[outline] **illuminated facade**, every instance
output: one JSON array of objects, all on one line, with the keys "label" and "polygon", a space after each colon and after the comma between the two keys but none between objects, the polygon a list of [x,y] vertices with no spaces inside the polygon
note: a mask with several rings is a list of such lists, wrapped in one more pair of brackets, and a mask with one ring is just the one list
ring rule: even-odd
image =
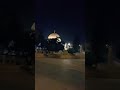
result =
[{"label": "illuminated facade", "polygon": [[[61,43],[62,41],[59,34],[57,34],[54,30],[54,33],[52,33],[48,36],[48,40],[50,40],[57,39],[57,43]],[[72,48],[72,44],[70,43],[65,43],[64,45],[63,43],[64,49],[64,50],[68,50],[68,49]]]},{"label": "illuminated facade", "polygon": [[64,49],[67,50],[71,48],[72,48],[72,44],[70,43],[65,43],[64,45]]},{"label": "illuminated facade", "polygon": [[57,39],[57,42],[61,42],[61,39],[59,35],[54,31],[54,33],[53,33],[48,36],[48,40]]},{"label": "illuminated facade", "polygon": [[[45,47],[46,47],[46,50],[48,50],[48,51],[63,51],[63,50],[68,50],[73,48],[73,44],[69,42],[68,43],[63,43],[59,34],[56,33],[55,31],[54,32],[48,35],[47,43]],[[80,48],[79,48],[79,52],[83,52],[84,51],[82,45],[79,45]],[[39,47],[39,50],[44,50],[43,48],[41,48],[41,44],[38,45],[38,48],[35,49],[38,50]],[[41,49],[40,48],[41,48]]]}]

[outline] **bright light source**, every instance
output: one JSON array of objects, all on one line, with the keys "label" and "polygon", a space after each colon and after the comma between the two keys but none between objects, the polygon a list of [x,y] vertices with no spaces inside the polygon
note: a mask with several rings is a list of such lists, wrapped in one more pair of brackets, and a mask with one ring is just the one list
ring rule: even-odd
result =
[{"label": "bright light source", "polygon": [[69,46],[72,44],[68,43]]},{"label": "bright light source", "polygon": [[61,42],[61,39],[59,38],[56,40],[59,42]]}]

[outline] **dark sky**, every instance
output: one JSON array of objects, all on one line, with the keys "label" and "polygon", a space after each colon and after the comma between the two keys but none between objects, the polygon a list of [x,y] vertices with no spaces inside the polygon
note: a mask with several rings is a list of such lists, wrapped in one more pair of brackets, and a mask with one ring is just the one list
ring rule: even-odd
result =
[{"label": "dark sky", "polygon": [[36,8],[37,6],[36,14],[37,18],[36,16],[36,22],[37,20],[36,26],[37,30],[45,31],[44,32],[45,37],[46,37],[51,33],[52,33],[55,28],[56,31],[61,37],[64,41],[72,41],[72,40],[76,34],[77,35],[78,35],[81,41],[84,41],[85,37],[84,39],[84,5],[83,0],[79,0],[79,2],[74,2],[70,0],[69,1],[63,0],[37,0],[37,3]]},{"label": "dark sky", "polygon": [[[56,31],[61,37],[63,39],[66,41],[71,41],[74,37],[74,35],[78,34],[80,38],[83,42],[86,39],[93,39],[100,43],[101,42],[106,40],[111,41],[119,41],[120,35],[120,11],[119,13],[120,8],[112,7],[110,6],[116,6],[118,5],[113,5],[112,1],[111,4],[107,4],[104,2],[94,4],[92,1],[88,2],[89,3],[86,7],[86,3],[82,0],[36,0],[36,2],[32,0],[27,1],[23,0],[5,0],[0,3],[0,12],[1,10],[0,19],[0,25],[1,29],[0,36],[0,40],[4,40],[2,38],[4,37],[9,39],[14,36],[15,37],[16,37],[18,32],[19,35],[19,31],[24,30],[29,30],[31,26],[34,21],[34,17],[35,17],[37,26],[36,29],[40,31],[44,31],[44,33],[46,37],[55,29]],[[89,38],[85,38],[86,35]]]},{"label": "dark sky", "polygon": [[34,11],[34,7],[33,3],[34,4],[32,0],[29,0],[29,4],[27,1],[23,0],[4,0],[6,1],[2,1],[0,4],[0,21],[1,19],[0,24],[1,30],[0,35],[1,39],[0,37],[0,42],[8,40],[14,39],[18,37],[22,37],[21,36],[20,34],[23,32],[21,31],[29,30],[34,20],[34,14],[33,9]]},{"label": "dark sky", "polygon": [[[85,41],[85,39],[89,41],[90,40],[96,44],[103,43],[116,43],[120,42],[119,37],[120,39],[120,11],[119,13],[120,8],[115,6],[119,6],[120,5],[113,2],[109,2],[102,1],[100,2],[92,0],[86,2],[82,0],[37,0],[36,7],[36,14],[37,30],[42,31],[44,31],[44,33],[46,37],[55,29],[58,34],[67,41],[72,40],[72,39],[76,34],[79,35],[80,39],[83,39],[81,40]],[[84,40],[83,38],[84,36]]]},{"label": "dark sky", "polygon": [[95,41],[95,42],[99,44],[103,42],[107,43],[108,42],[112,43],[116,43],[120,42],[119,37],[120,39],[120,19],[119,15],[120,17],[120,12],[118,12],[120,9],[120,8],[111,7],[111,5],[101,4],[102,5],[98,5],[95,9],[94,7],[95,7],[93,4],[93,8],[88,8],[87,10],[86,25],[87,29],[86,27],[87,32],[86,34],[87,38],[85,39],[90,39]]}]

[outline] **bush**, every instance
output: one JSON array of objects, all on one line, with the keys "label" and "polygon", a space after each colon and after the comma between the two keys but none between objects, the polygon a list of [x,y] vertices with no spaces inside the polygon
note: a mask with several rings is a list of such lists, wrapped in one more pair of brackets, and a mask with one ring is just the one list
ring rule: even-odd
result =
[{"label": "bush", "polygon": [[68,53],[72,54],[76,52],[75,51],[73,48],[69,48],[71,49],[68,49]]},{"label": "bush", "polygon": [[44,54],[40,53],[35,53],[35,58],[44,58],[45,57]]}]

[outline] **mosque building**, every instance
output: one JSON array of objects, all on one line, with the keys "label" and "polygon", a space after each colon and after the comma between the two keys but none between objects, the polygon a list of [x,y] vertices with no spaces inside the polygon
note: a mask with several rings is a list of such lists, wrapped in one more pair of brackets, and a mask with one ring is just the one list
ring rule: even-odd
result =
[{"label": "mosque building", "polygon": [[57,40],[57,43],[62,43],[63,45],[64,46],[64,50],[69,50],[67,49],[72,48],[72,44],[70,43],[65,43],[63,44],[62,41],[62,40],[59,34],[56,33],[54,29],[54,32],[49,35],[48,36],[48,41],[55,39]]},{"label": "mosque building", "polygon": [[[68,42],[64,42],[61,38],[61,36],[57,33],[56,33],[55,29],[51,34],[48,35],[47,39],[47,43],[46,50],[50,51],[54,50],[52,51],[58,51],[69,50],[71,48],[72,50],[73,46],[72,43]],[[80,44],[79,47],[80,45],[80,50],[78,51],[83,52],[82,46]],[[35,30],[34,26],[35,28],[35,22],[32,27],[33,32]],[[41,46],[41,42],[40,44],[37,46]],[[40,47],[38,48],[41,48],[42,51],[42,48]],[[43,50],[44,50],[45,49],[43,49]]]},{"label": "mosque building", "polygon": [[57,42],[61,42],[61,38],[60,37],[55,31],[54,29],[54,33],[52,33],[48,36],[48,40],[57,39]]}]

